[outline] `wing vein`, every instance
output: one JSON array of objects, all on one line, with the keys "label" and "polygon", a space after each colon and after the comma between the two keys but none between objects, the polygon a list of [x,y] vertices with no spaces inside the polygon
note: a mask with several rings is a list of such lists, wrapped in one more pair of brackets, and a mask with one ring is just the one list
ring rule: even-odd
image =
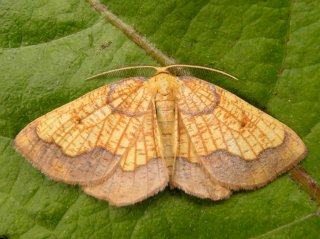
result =
[{"label": "wing vein", "polygon": [[[260,128],[261,127],[258,127],[256,123],[253,122],[255,121],[249,121],[256,126],[255,128],[259,129],[259,130],[265,137],[269,142],[270,143],[272,143],[270,139],[267,136]],[[228,113],[234,118],[238,121],[241,122],[237,119],[227,111],[228,110],[221,105],[218,106],[218,107],[225,112]],[[231,131],[240,132],[236,130],[231,128],[222,121],[221,120],[217,118],[218,121],[224,123],[225,127],[226,127]],[[246,142],[249,146],[251,145],[247,142],[247,141],[245,137],[242,136],[242,137]],[[253,133],[248,130],[247,132],[251,134],[255,139],[256,137],[252,134]],[[257,141],[260,145],[262,148],[263,150],[263,145],[259,142],[261,141]]]},{"label": "wing vein", "polygon": [[[197,129],[198,133],[203,145],[206,152],[206,154],[208,154],[208,150],[203,138],[201,134],[200,135],[200,130],[197,123],[196,122],[195,120],[194,123]],[[187,108],[191,109],[190,108],[190,107],[187,99],[185,95],[183,93],[183,96],[185,99],[186,104]],[[199,109],[198,106],[194,106],[198,109]],[[190,97],[191,99],[193,98],[191,97]],[[194,104],[194,101],[193,102]]]},{"label": "wing vein", "polygon": [[[200,116],[202,120],[205,124],[207,128],[209,131],[210,135],[213,135],[213,133],[210,128],[203,116],[202,114],[198,115]],[[190,97],[191,100],[197,109],[199,112],[200,110],[200,109],[195,102],[193,98],[194,97]],[[212,142],[215,146],[217,149],[217,145],[214,139],[213,138],[212,136],[211,139]],[[204,101],[199,97],[198,98],[201,102],[202,103],[205,105]],[[223,137],[224,143],[225,141]],[[223,136],[222,132],[221,135]],[[209,114],[210,116],[212,115],[210,114]]]},{"label": "wing vein", "polygon": [[[269,142],[269,143],[273,143],[271,141],[264,132],[264,131],[261,130],[254,121],[251,121],[251,122],[255,127],[256,125],[256,127],[265,137]],[[237,104],[233,104],[233,106],[240,110],[241,112],[242,110]],[[227,109],[225,109],[220,103],[219,107],[225,111],[228,112]],[[252,114],[256,117],[257,117],[256,114]],[[222,97],[221,93],[220,95],[219,93],[220,97]],[[245,101],[244,103],[246,103]]]},{"label": "wing vein", "polygon": [[[109,145],[107,144],[109,143],[116,128],[116,127],[113,127],[106,142],[105,141],[105,145]],[[119,119],[118,117],[116,124],[114,125],[117,126],[119,123],[123,118],[121,117],[121,113],[116,112],[112,111],[113,112],[106,117],[106,118],[112,114],[114,114],[115,113],[119,115]],[[126,125],[126,127],[128,126],[131,121],[132,117],[130,117],[129,121]],[[125,100],[129,97],[130,97],[131,94],[130,94],[123,100]],[[138,94],[137,93],[133,99],[135,99],[136,98]],[[125,101],[123,101],[117,106],[119,106]],[[100,139],[97,139],[97,143],[99,140]],[[121,140],[117,141],[120,142],[120,141]],[[125,129],[124,132],[126,129],[125,127]],[[120,136],[121,137],[123,134]],[[106,120],[105,121],[106,123]]]},{"label": "wing vein", "polygon": [[[130,117],[128,123],[127,123],[125,128],[122,133],[117,143],[115,150],[115,152],[117,151],[120,144],[124,136],[126,131],[127,131],[129,125],[134,117]],[[135,109],[136,110],[138,109],[141,104],[146,98],[146,96],[143,97],[145,98],[140,99],[140,100]],[[108,141],[106,143],[107,145],[112,137],[114,131],[116,127],[114,127],[111,132],[109,136]],[[116,126],[119,123],[122,118],[121,115],[118,120]],[[136,99],[138,94],[136,94],[136,97],[135,95],[134,100]]]}]

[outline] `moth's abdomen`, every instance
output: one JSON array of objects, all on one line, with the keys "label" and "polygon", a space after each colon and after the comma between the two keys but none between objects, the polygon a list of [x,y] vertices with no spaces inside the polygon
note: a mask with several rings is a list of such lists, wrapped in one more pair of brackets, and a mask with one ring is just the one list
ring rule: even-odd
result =
[{"label": "moth's abdomen", "polygon": [[158,124],[161,136],[163,150],[162,150],[165,161],[170,174],[171,175],[174,162],[175,153],[174,152],[174,139],[175,117],[175,100],[171,94],[165,95],[157,94],[155,98],[155,103],[157,119]]}]

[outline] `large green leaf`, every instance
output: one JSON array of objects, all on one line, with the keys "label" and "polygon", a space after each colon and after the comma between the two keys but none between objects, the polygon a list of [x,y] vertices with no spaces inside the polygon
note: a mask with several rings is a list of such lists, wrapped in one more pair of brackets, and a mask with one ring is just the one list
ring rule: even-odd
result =
[{"label": "large green leaf", "polygon": [[[116,208],[84,194],[78,187],[50,181],[13,150],[12,141],[16,134],[29,122],[47,112],[111,80],[103,81],[85,81],[86,77],[105,69],[119,66],[158,63],[118,29],[110,24],[87,3],[74,0],[70,1],[26,0],[6,1],[0,3],[0,116],[0,234],[10,238],[211,238],[247,238],[251,237],[272,238],[316,238],[320,221],[316,203],[285,175],[266,187],[257,191],[237,193],[228,200],[219,202],[196,199],[176,190],[166,190],[158,195],[139,204],[123,208]],[[320,134],[320,93],[319,45],[320,25],[319,19],[320,5],[315,0],[277,1],[236,1],[232,0],[198,1],[105,1],[104,4],[123,21],[132,26],[155,46],[178,62],[214,66],[225,70],[239,77],[240,82],[218,79],[215,83],[233,92],[292,127],[305,141],[309,149],[309,156],[302,164],[315,179],[320,180],[320,166],[318,162]]]}]

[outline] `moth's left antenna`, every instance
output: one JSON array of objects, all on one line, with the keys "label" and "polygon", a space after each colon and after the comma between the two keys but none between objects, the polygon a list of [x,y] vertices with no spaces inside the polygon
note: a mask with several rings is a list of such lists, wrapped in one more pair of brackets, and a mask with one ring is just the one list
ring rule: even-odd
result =
[{"label": "moth's left antenna", "polygon": [[154,69],[156,72],[159,67],[153,66],[141,65],[143,66],[133,66],[125,67],[114,69],[99,73],[88,78],[85,80],[89,80],[93,79],[110,74],[112,74],[122,71],[137,69]]}]

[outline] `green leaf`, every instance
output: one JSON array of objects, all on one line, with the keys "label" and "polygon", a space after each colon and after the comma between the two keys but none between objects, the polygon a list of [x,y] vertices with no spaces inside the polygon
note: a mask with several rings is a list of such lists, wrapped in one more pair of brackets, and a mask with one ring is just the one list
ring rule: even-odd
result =
[{"label": "green leaf", "polygon": [[[84,81],[89,76],[100,71],[121,66],[146,64],[159,65],[156,61],[117,28],[111,25],[86,2],[78,1],[19,0],[0,2],[0,172],[0,235],[12,238],[211,238],[317,238],[319,218],[316,205],[305,192],[301,191],[299,185],[284,175],[266,187],[256,191],[235,193],[229,200],[215,202],[194,198],[180,191],[168,189],[152,198],[132,206],[121,208],[116,208],[85,194],[77,187],[51,181],[34,168],[13,149],[12,142],[15,136],[27,123],[53,109],[68,102],[97,87],[112,81]],[[319,41],[320,27],[319,17],[320,7],[316,0],[274,1],[215,0],[209,1],[166,1],[162,3],[153,1],[112,0],[103,2],[117,17],[137,30],[155,47],[178,62],[211,66],[226,70],[241,79],[237,82],[217,78],[215,83],[231,91],[290,126],[303,138],[309,149],[309,155],[302,165],[313,178],[320,180],[320,166],[318,162],[320,135],[320,100],[319,96],[320,58],[317,50]]]}]

